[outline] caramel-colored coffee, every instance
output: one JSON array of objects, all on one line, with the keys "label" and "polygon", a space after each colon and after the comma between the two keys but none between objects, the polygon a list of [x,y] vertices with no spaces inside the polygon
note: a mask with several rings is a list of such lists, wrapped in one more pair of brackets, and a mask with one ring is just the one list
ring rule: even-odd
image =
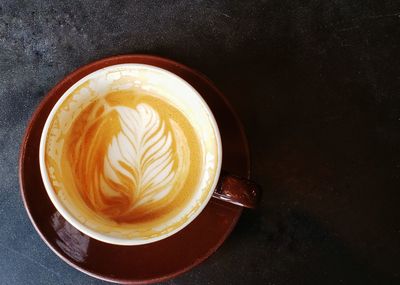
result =
[{"label": "caramel-colored coffee", "polygon": [[203,161],[202,147],[197,134],[187,118],[180,111],[164,100],[154,97],[149,94],[130,91],[111,92],[92,101],[74,119],[64,137],[65,141],[62,150],[61,170],[64,182],[64,188],[74,204],[79,205],[83,200],[86,205],[95,215],[119,224],[159,224],[180,212],[187,204],[195,192],[201,177]]}]

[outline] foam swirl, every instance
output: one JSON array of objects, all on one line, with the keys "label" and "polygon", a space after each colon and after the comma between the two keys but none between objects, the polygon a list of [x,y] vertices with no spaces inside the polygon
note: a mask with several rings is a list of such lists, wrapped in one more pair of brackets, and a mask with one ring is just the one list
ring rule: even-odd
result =
[{"label": "foam swirl", "polygon": [[[138,218],[167,206],[180,191],[187,175],[190,162],[190,154],[185,136],[179,125],[171,119],[163,120],[157,112],[149,105],[145,103],[140,103],[134,108],[121,105],[100,107],[95,105],[88,114],[88,118],[95,118],[94,122],[85,126],[82,134],[73,145],[74,152],[78,158],[72,168],[76,176],[82,196],[89,206],[97,212],[101,212],[117,221],[131,222]],[[104,132],[106,121],[115,121],[117,117],[119,122],[119,131],[111,136]]]},{"label": "foam swirl", "polygon": [[[124,180],[121,176],[128,177],[133,186],[130,190],[136,189],[131,194],[136,198],[133,207],[163,198],[169,193],[172,187],[172,183],[175,173],[173,170],[172,147],[172,139],[171,132],[165,130],[165,123],[161,121],[159,116],[151,107],[146,104],[139,104],[135,110],[127,107],[117,107],[116,109],[120,118],[121,128],[121,132],[113,138],[111,143],[108,148],[107,156],[104,161],[104,182],[103,187],[108,190],[118,191],[112,188],[113,183],[116,183],[120,185],[124,185]],[[107,181],[113,182],[108,184]]]}]

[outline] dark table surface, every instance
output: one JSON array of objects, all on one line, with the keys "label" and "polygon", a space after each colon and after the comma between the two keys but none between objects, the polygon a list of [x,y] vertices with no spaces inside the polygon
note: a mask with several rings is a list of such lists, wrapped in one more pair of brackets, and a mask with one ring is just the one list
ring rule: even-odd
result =
[{"label": "dark table surface", "polygon": [[66,75],[81,65],[112,55],[135,53],[156,54],[179,61],[204,73],[212,79],[227,96],[242,118],[251,146],[253,162],[253,177],[265,188],[261,207],[255,211],[245,211],[236,228],[221,248],[203,264],[166,284],[400,284],[400,100],[400,3],[396,1],[349,0],[345,1],[298,1],[294,0],[240,1],[29,1],[1,0],[0,5],[0,273],[0,284],[98,284],[102,283],[68,266],[47,247],[31,225],[20,198],[17,169],[18,150],[26,125],[35,108],[49,90]]}]

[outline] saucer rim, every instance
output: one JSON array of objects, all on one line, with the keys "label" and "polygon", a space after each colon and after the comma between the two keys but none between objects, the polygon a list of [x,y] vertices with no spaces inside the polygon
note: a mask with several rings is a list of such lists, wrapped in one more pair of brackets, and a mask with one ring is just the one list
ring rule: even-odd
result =
[{"label": "saucer rim", "polygon": [[[142,60],[162,62],[172,65],[193,74],[201,79],[223,100],[224,104],[229,110],[234,117],[238,128],[238,132],[243,139],[244,145],[244,151],[246,159],[247,178],[249,178],[251,169],[249,144],[245,132],[244,127],[237,113],[223,93],[215,86],[210,79],[200,72],[173,60],[158,56],[149,54],[126,54],[124,55],[118,55],[104,58],[91,62],[80,67],[68,74],[51,89],[44,97],[36,108],[27,125],[20,148],[18,167],[20,192],[23,202],[29,218],[35,229],[48,247],[62,260],[74,268],[92,277],[109,282],[127,284],[149,284],[168,280],[187,272],[201,263],[211,256],[223,243],[235,227],[242,213],[243,208],[239,209],[238,213],[229,227],[214,246],[209,248],[200,258],[196,258],[191,264],[169,274],[164,275],[160,277],[144,279],[125,279],[102,275],[92,272],[81,267],[71,261],[56,250],[41,231],[31,214],[30,207],[25,198],[26,186],[25,179],[25,175],[22,170],[27,147],[27,143],[32,133],[32,129],[46,105],[53,99],[53,94],[65,86],[68,88],[73,85],[69,81],[83,71],[88,70],[93,70],[80,77],[82,78],[88,74],[93,72],[106,66],[125,63],[135,63],[135,60],[143,59]],[[126,247],[123,245],[111,245],[114,247]],[[106,65],[102,67],[95,67],[103,64]],[[150,63],[145,64],[152,65]]]}]

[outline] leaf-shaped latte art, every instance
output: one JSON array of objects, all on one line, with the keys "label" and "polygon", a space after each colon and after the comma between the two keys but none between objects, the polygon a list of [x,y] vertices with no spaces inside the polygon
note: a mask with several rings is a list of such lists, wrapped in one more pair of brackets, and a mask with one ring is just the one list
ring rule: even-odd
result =
[{"label": "leaf-shaped latte art", "polygon": [[[118,115],[120,126],[120,132],[113,136],[106,150],[102,169],[94,176],[99,176],[99,189],[94,192],[101,195],[101,199],[94,197],[92,204],[97,204],[115,218],[127,217],[133,214],[142,215],[160,207],[173,200],[181,188],[183,179],[187,175],[189,160],[189,153],[185,136],[179,126],[171,119],[166,122],[162,121],[158,113],[149,105],[142,103],[133,108],[122,106],[117,106],[112,108]],[[103,202],[112,199],[119,201],[117,206]]]},{"label": "leaf-shaped latte art", "polygon": [[82,199],[94,212],[118,222],[124,222],[129,223],[145,219],[153,214],[158,216],[175,207],[177,200],[184,201],[182,197],[188,194],[181,191],[188,181],[188,173],[192,166],[190,159],[190,151],[187,136],[182,127],[165,113],[160,114],[150,105],[146,103],[140,103],[134,107],[116,104],[111,105],[105,100],[99,100],[88,106],[82,113],[74,125],[66,147],[75,185]]},{"label": "leaf-shaped latte art", "polygon": [[138,206],[153,200],[157,200],[161,199],[168,194],[172,187],[171,183],[175,174],[173,167],[174,162],[172,158],[172,139],[171,132],[165,130],[165,123],[161,121],[159,115],[149,106],[145,104],[139,104],[135,110],[127,107],[115,107],[119,115],[121,126],[121,132],[113,138],[111,143],[108,148],[107,155],[104,161],[104,171],[105,181],[109,180],[120,185],[124,185],[124,178],[129,180],[132,183],[131,194],[136,200],[134,206]]}]

